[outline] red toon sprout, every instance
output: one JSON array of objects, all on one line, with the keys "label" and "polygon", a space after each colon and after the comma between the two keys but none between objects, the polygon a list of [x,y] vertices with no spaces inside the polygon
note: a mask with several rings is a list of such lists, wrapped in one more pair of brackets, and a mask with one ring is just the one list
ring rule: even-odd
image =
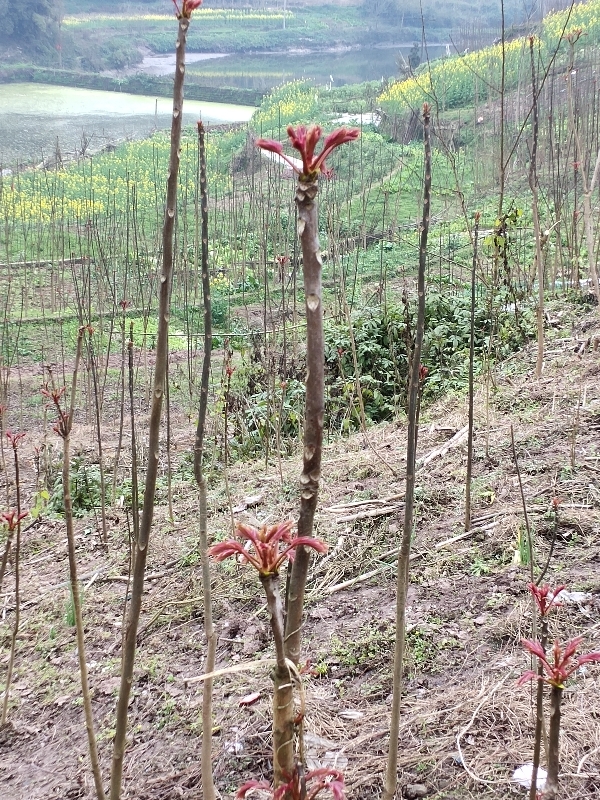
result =
[{"label": "red toon sprout", "polygon": [[[295,549],[300,546],[310,547],[321,553],[326,553],[327,545],[320,540],[309,537],[291,537],[292,522],[287,521],[271,526],[263,526],[259,529],[240,523],[236,524],[235,534],[238,538],[246,540],[254,550],[254,554],[234,538],[213,545],[209,550],[209,554],[219,562],[233,556],[239,555],[241,559],[254,567],[260,574],[265,576],[277,574],[281,566],[286,560],[293,561]],[[280,542],[287,546],[280,552]]]},{"label": "red toon sprout", "polygon": [[202,0],[184,0],[180,10],[177,0],[172,0],[176,10],[176,15],[178,19],[190,19],[192,11],[198,8],[202,5]]},{"label": "red toon sprout", "polygon": [[547,585],[540,587],[533,583],[529,583],[528,586],[530,592],[534,598],[540,614],[543,617],[547,615],[552,608],[560,607],[563,605],[559,598],[560,593],[565,589],[565,585],[558,586],[553,590]]},{"label": "red toon sprout", "polygon": [[585,637],[581,636],[568,642],[563,649],[558,641],[555,642],[552,650],[553,658],[553,663],[549,662],[541,643],[533,640],[523,639],[522,644],[530,653],[540,659],[546,675],[541,676],[530,670],[526,672],[519,678],[518,685],[522,685],[528,681],[536,679],[542,680],[560,689],[564,688],[564,683],[582,664],[600,661],[600,652],[593,652],[579,656],[576,660],[572,660],[578,647]]},{"label": "red toon sprout", "polygon": [[12,532],[16,530],[19,524],[22,520],[28,516],[29,511],[25,510],[20,513],[13,509],[7,512],[3,512],[0,516],[0,519],[5,523],[9,531]]},{"label": "red toon sprout", "polygon": [[326,167],[325,160],[333,150],[343,144],[357,139],[361,132],[357,129],[343,127],[335,130],[325,137],[321,152],[315,156],[315,149],[322,135],[321,126],[315,125],[308,127],[301,125],[295,129],[290,125],[287,130],[292,147],[301,153],[303,168],[299,169],[296,162],[284,154],[282,143],[272,140],[258,139],[255,144],[262,149],[275,153],[286,161],[302,179],[307,180],[314,178],[319,172],[329,178],[333,172]]},{"label": "red toon sprout", "polygon": [[53,403],[56,407],[60,408],[60,400],[66,390],[65,386],[59,388],[49,387],[46,383],[43,388],[40,390],[42,395]]},{"label": "red toon sprout", "polygon": [[335,800],[344,800],[345,796],[344,789],[344,777],[339,770],[323,768],[310,771],[303,778],[297,767],[287,783],[283,784],[274,790],[266,781],[251,780],[241,786],[236,795],[236,800],[245,800],[247,793],[255,789],[261,789],[272,793],[272,800],[281,800],[285,797],[289,797],[293,800],[313,800],[324,790],[329,790]]},{"label": "red toon sprout", "polygon": [[16,451],[19,445],[26,435],[25,432],[16,433],[10,430],[6,430],[6,435],[14,451]]},{"label": "red toon sprout", "polygon": [[70,431],[70,413],[61,409],[61,399],[66,390],[64,386],[58,389],[53,387],[50,387],[46,384],[41,390],[42,395],[51,401],[55,408],[58,415],[57,421],[53,427],[53,429],[61,438],[65,439],[68,435]]}]

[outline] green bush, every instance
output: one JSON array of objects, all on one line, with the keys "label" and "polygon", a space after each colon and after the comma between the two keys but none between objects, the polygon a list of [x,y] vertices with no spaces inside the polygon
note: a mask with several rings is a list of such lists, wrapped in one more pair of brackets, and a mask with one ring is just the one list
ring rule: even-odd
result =
[{"label": "green bush", "polygon": [[[395,305],[386,309],[378,308],[365,309],[353,318],[353,332],[361,381],[362,397],[367,418],[375,422],[390,418],[404,399],[407,372],[406,337],[409,330],[404,311]],[[347,324],[339,325],[328,323],[325,330],[325,359],[327,371],[327,413],[330,426],[343,430],[353,427],[360,421],[358,405],[355,395],[355,375],[352,348]]]},{"label": "green bush", "polygon": [[[363,309],[355,314],[352,321],[363,403],[367,421],[376,422],[392,418],[399,408],[405,407],[408,379],[408,347],[412,346],[412,339],[416,324],[416,304],[404,307],[393,305]],[[430,290],[426,300],[425,335],[422,362],[429,370],[424,390],[424,398],[433,399],[443,393],[463,389],[468,381],[470,330],[470,297],[468,293],[451,296]],[[327,372],[327,414],[330,427],[343,431],[356,427],[360,421],[351,341],[347,324],[328,323],[325,332],[325,357]],[[531,307],[521,307],[517,315],[508,303],[499,308],[496,297],[492,308],[488,297],[483,294],[477,299],[475,313],[475,370],[479,372],[485,358],[500,360],[521,347],[526,339],[535,334],[535,318]]]},{"label": "green bush", "polygon": [[213,325],[217,327],[222,327],[226,325],[228,319],[229,301],[227,296],[217,292],[211,293],[211,320]]},{"label": "green bush", "polygon": [[[73,513],[74,517],[83,517],[88,513],[101,506],[101,483],[99,466],[86,464],[83,457],[79,456],[72,459],[71,470],[71,496]],[[62,476],[59,476],[53,488],[48,504],[48,510],[57,514],[64,515],[64,497]]]}]

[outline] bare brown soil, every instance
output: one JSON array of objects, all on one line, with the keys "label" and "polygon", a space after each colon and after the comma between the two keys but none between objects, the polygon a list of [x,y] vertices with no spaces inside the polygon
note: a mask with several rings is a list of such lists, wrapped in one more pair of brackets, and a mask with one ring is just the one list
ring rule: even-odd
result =
[{"label": "bare brown soil", "polygon": [[[533,379],[534,346],[501,365],[487,391],[482,383],[477,398],[473,531],[464,537],[465,440],[420,468],[408,618],[409,644],[399,761],[399,797],[426,796],[440,800],[525,797],[525,790],[509,783],[515,767],[531,760],[533,728],[531,689],[515,687],[517,677],[530,666],[519,639],[531,635],[531,603],[527,594],[528,568],[513,562],[524,515],[509,441],[512,423],[538,562],[548,558],[553,527],[550,503],[560,497],[559,529],[547,579],[586,594],[561,608],[551,623],[553,637],[586,634],[585,651],[600,649],[600,387],[600,353],[588,347],[580,358],[574,352],[577,343],[598,332],[597,312],[581,319],[568,311],[550,334],[545,371],[540,382]],[[385,762],[395,604],[394,559],[402,524],[403,462],[407,429],[402,422],[368,430],[368,447],[362,434],[327,444],[317,532],[330,543],[330,553],[314,565],[308,596],[305,652],[315,674],[306,676],[308,765],[335,765],[345,772],[350,800],[379,798]],[[175,522],[168,521],[163,480],[159,492],[131,706],[124,797],[139,800],[200,799],[201,684],[187,681],[203,672],[204,648],[201,581],[196,544],[196,496],[192,481],[179,476],[174,483]],[[0,796],[6,800],[93,798],[79,690],[74,628],[68,624],[69,596],[64,522],[43,516],[23,534],[21,593],[23,607],[8,723],[0,732]],[[267,613],[257,580],[247,567],[225,563],[214,567],[215,612],[219,638],[218,668],[246,665],[244,670],[223,675],[215,683],[214,773],[221,796],[230,799],[244,779],[270,777],[270,682],[268,665],[257,663],[271,655]],[[102,548],[99,520],[92,515],[77,521],[79,567],[84,597],[89,667],[104,775],[109,775],[129,553],[127,513],[117,506],[109,510],[109,549]],[[565,691],[562,748],[563,800],[586,800],[600,796],[600,667],[588,664]],[[252,505],[235,518],[257,523],[295,516],[299,457],[281,461],[234,465],[228,473],[232,507]],[[466,424],[466,398],[447,397],[422,413],[418,456],[435,452]],[[34,450],[43,437],[40,420],[26,409],[19,420],[19,395],[14,394],[8,425],[29,430],[22,454],[24,506],[29,505],[35,489]],[[10,570],[2,588],[0,674],[4,680],[14,611],[14,576]],[[230,530],[230,508],[223,480],[210,486],[210,533],[221,538]],[[194,422],[183,411],[174,415],[174,461],[192,447]],[[95,460],[93,427],[82,418],[75,427],[75,450]],[[38,390],[39,369],[21,372],[21,397]],[[114,456],[117,429],[106,420],[106,462]],[[256,690],[262,694],[254,705],[240,708],[239,699]]]}]

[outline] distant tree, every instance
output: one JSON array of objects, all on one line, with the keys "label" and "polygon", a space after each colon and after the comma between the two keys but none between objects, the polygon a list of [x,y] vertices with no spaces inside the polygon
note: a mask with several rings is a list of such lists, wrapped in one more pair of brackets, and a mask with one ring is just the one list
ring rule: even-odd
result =
[{"label": "distant tree", "polygon": [[62,3],[51,0],[0,0],[0,38],[6,42],[22,47],[24,50],[45,51],[56,47],[59,42],[59,26]]},{"label": "distant tree", "polygon": [[416,41],[409,52],[408,57],[408,62],[411,70],[415,70],[419,66],[421,62],[420,48]]},{"label": "distant tree", "polygon": [[402,16],[403,10],[399,0],[365,0],[364,7],[367,12],[369,17],[377,19],[382,22],[393,23],[399,20]]}]

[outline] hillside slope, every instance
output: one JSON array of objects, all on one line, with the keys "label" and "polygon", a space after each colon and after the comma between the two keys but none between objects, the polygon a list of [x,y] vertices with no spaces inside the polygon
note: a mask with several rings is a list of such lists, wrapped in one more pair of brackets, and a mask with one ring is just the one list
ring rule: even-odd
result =
[{"label": "hillside slope", "polygon": [[[551,634],[563,640],[583,633],[585,651],[599,649],[600,415],[598,317],[560,304],[553,311],[545,372],[540,382],[532,380],[533,347],[503,363],[488,386],[480,385],[477,397],[473,530],[463,534],[465,439],[451,439],[466,424],[464,397],[449,397],[423,412],[419,442],[418,506],[409,595],[409,652],[401,729],[400,780],[404,797],[502,800],[514,794],[509,784],[514,768],[531,760],[533,723],[530,689],[515,687],[516,678],[530,666],[518,640],[531,634],[531,605],[526,588],[530,569],[518,559],[524,534],[524,515],[510,441],[512,427],[538,565],[550,558],[547,580],[576,592],[553,619]],[[327,445],[317,532],[330,543],[330,554],[316,563],[310,579],[305,655],[314,664],[314,675],[306,678],[307,715],[305,724],[309,765],[334,764],[345,772],[350,800],[378,798],[385,757],[394,605],[394,556],[401,526],[406,425],[399,421]],[[196,545],[196,503],[189,479],[175,485],[175,523],[168,523],[166,505],[160,506],[154,531],[131,710],[131,742],[125,762],[126,799],[197,798],[199,789],[200,684],[186,681],[202,673],[203,650],[200,573]],[[24,608],[8,725],[0,734],[2,790],[13,799],[92,798],[87,778],[83,722],[78,698],[74,630],[69,626],[64,529],[61,520],[43,517],[25,533],[21,585]],[[221,796],[230,799],[243,779],[268,775],[270,709],[268,668],[255,660],[271,655],[267,614],[254,576],[238,565],[217,565],[214,571],[219,668],[248,664],[248,669],[221,676],[215,688],[214,771]],[[94,521],[82,518],[78,526],[78,553],[84,586],[90,672],[104,768],[108,770],[121,637],[121,605],[128,581],[126,514],[116,508],[110,514],[109,554],[103,552]],[[564,702],[562,765],[563,800],[593,800],[600,790],[599,669],[592,664],[571,681]],[[252,523],[295,517],[299,457],[280,463],[237,464],[229,470],[229,491],[236,518]],[[223,480],[213,484],[209,499],[211,536],[227,534],[230,509]],[[173,446],[180,453],[192,448],[193,427],[182,411],[172,412]],[[90,428],[77,424],[74,451],[91,459]],[[2,639],[6,644],[11,614],[12,574],[4,586],[5,606]],[[34,491],[35,475],[24,451],[24,495]],[[258,703],[240,708],[240,698],[260,691]],[[28,388],[37,378],[22,371],[21,386]],[[106,444],[107,457],[116,444],[116,430]],[[553,498],[558,498],[558,524],[552,514]]]}]

